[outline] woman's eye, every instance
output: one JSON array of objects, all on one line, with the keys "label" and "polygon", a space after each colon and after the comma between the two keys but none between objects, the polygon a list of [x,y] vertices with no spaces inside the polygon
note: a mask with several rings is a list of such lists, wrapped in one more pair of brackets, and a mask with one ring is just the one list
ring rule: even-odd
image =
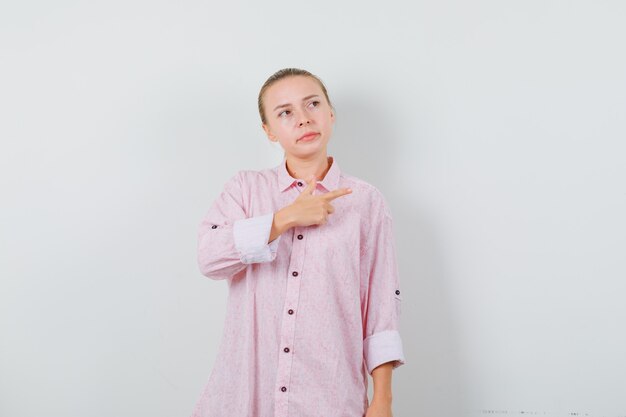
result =
[{"label": "woman's eye", "polygon": [[287,115],[288,112],[289,114],[289,110],[286,110],[278,114],[278,117],[282,117],[283,115]]},{"label": "woman's eye", "polygon": [[313,101],[309,104],[315,104],[315,108],[316,107],[318,106],[320,102],[318,101]]}]

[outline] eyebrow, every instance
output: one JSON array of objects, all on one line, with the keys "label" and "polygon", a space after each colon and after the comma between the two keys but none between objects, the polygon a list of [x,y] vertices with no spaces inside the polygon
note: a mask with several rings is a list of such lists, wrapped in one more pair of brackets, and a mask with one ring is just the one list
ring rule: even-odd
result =
[{"label": "eyebrow", "polygon": [[[275,111],[280,108],[287,107],[291,105],[290,103],[286,103],[288,104],[284,104],[276,106],[273,110],[274,111]],[[305,101],[311,98],[315,97],[319,97],[319,95],[313,94],[314,95],[310,95],[303,98],[302,101]]]}]

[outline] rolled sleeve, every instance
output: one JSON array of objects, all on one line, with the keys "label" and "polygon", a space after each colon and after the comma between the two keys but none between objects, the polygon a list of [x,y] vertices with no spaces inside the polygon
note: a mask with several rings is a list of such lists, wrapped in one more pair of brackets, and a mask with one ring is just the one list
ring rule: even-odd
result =
[{"label": "rolled sleeve", "polygon": [[281,235],[268,244],[274,217],[274,212],[263,215],[239,220],[234,222],[233,228],[235,247],[239,251],[241,262],[246,264],[258,262],[268,262],[276,259],[277,250]]},{"label": "rolled sleeve", "polygon": [[365,258],[364,270],[366,274],[367,290],[366,304],[365,302],[363,353],[366,366],[369,374],[378,366],[387,362],[393,362],[393,369],[405,364],[405,360],[399,326],[400,326],[401,302],[395,244],[393,233],[393,220],[386,209],[385,202],[381,200],[379,211],[374,209]]},{"label": "rolled sleeve", "polygon": [[274,213],[269,213],[258,216],[248,217],[248,211],[244,205],[243,190],[244,173],[240,171],[226,182],[220,195],[215,199],[199,225],[198,236],[198,265],[202,274],[212,279],[229,279],[244,272],[248,264],[256,262],[268,262],[275,259],[281,235],[268,244]]},{"label": "rolled sleeve", "polygon": [[369,375],[378,366],[387,362],[394,361],[393,369],[405,364],[401,337],[399,331],[393,330],[387,330],[378,332],[364,340],[364,355]]}]

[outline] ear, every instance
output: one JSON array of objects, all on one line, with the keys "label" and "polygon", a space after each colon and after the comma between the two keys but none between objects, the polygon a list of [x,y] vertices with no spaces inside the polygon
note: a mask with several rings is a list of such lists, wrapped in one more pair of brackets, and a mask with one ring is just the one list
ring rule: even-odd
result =
[{"label": "ear", "polygon": [[273,140],[275,137],[276,136],[272,134],[270,129],[267,125],[263,123],[262,126],[263,129],[270,140]]},{"label": "ear", "polygon": [[331,110],[330,116],[331,120],[331,121],[334,125],[335,121],[335,118],[334,111]]}]

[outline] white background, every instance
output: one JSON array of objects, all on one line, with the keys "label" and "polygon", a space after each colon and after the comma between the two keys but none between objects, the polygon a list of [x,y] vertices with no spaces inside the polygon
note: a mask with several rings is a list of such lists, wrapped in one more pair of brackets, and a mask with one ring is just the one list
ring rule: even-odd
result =
[{"label": "white background", "polygon": [[337,110],[337,124],[328,149],[344,171],[375,184],[389,200],[394,219],[403,294],[402,332],[407,363],[393,374],[394,417],[445,417],[491,415],[626,416],[626,302],[626,218],[626,54],[626,3],[619,1],[434,1],[336,2],[66,1],[11,1],[0,4],[0,275],[0,416],[188,417],[200,395],[215,359],[225,311],[226,283],[211,281],[199,273],[196,262],[197,226],[226,180],[239,170],[273,167],[282,159],[282,149],[271,146],[261,128],[255,100],[259,89],[270,73],[287,66],[303,67],[323,78]]}]

